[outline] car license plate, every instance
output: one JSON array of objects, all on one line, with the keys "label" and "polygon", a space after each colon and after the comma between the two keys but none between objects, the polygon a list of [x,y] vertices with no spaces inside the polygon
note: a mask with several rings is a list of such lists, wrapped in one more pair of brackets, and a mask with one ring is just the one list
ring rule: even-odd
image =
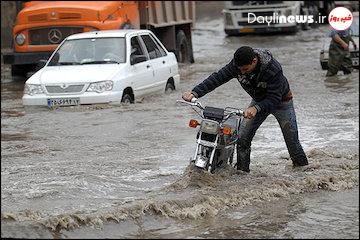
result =
[{"label": "car license plate", "polygon": [[79,105],[80,103],[80,99],[78,98],[59,98],[55,99],[47,99],[47,101],[48,107],[59,106],[64,106]]},{"label": "car license plate", "polygon": [[255,32],[255,29],[253,28],[242,28],[241,30],[240,28],[240,33],[251,33]]}]

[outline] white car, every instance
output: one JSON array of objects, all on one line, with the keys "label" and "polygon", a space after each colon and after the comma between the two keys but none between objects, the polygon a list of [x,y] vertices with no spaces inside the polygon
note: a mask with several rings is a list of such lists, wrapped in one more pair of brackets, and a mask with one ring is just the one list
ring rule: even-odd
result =
[{"label": "white car", "polygon": [[50,107],[71,105],[122,102],[133,102],[140,97],[157,92],[163,92],[175,90],[180,81],[177,61],[174,53],[168,51],[153,33],[148,30],[108,30],[75,34],[66,38],[57,48],[44,66],[26,81],[22,100],[24,105],[41,105]]}]

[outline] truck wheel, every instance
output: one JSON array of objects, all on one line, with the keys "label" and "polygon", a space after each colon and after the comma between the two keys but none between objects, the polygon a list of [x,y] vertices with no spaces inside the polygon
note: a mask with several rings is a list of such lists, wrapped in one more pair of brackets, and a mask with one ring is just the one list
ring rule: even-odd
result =
[{"label": "truck wheel", "polygon": [[[307,22],[303,23],[301,23],[301,29],[304,30],[309,30],[310,28],[310,24]],[[301,8],[300,14],[303,15],[309,15],[309,9],[304,7],[305,8]]]},{"label": "truck wheel", "polygon": [[314,28],[320,27],[319,26],[319,24],[316,19],[319,14],[319,10],[317,6],[311,6],[309,10],[310,15],[313,15],[314,17],[315,18],[313,23],[311,23],[311,27]]},{"label": "truck wheel", "polygon": [[176,37],[176,50],[177,54],[178,62],[183,63],[187,63],[191,62],[191,58],[189,42],[183,30],[179,30]]},{"label": "truck wheel", "polygon": [[329,1],[328,3],[327,1],[327,17],[329,15],[332,10],[336,7],[335,3],[333,1]]},{"label": "truck wheel", "polygon": [[[323,16],[325,16],[323,15],[329,16],[329,15],[331,11],[331,10],[335,8],[335,4],[334,1],[328,1],[323,3],[327,4],[324,7],[321,12]],[[327,24],[329,23],[328,20],[328,18],[325,18],[325,22],[323,23]]]},{"label": "truck wheel", "polygon": [[28,72],[28,68],[24,65],[12,65],[11,68],[11,74],[13,77],[17,77],[26,78],[27,72]]}]

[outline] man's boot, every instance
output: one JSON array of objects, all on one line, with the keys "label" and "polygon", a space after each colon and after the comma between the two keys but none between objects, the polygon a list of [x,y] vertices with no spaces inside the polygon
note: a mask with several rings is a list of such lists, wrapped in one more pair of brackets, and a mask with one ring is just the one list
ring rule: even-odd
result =
[{"label": "man's boot", "polygon": [[250,155],[251,149],[249,145],[249,144],[240,143],[240,140],[237,145],[237,170],[241,170],[246,172],[250,172],[249,166],[250,164]]},{"label": "man's boot", "polygon": [[327,77],[335,76],[337,74],[330,71],[327,71],[326,76]]},{"label": "man's boot", "polygon": [[291,157],[293,162],[293,166],[295,167],[308,165],[308,160],[305,154],[306,153],[299,155],[298,155],[295,157]]},{"label": "man's boot", "polygon": [[348,68],[342,66],[341,69],[343,71],[344,75],[346,75],[351,74],[351,70]]}]

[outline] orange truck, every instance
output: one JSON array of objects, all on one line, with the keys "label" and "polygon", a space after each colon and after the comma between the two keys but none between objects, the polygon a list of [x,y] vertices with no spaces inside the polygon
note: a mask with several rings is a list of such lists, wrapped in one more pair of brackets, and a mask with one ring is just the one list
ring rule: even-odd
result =
[{"label": "orange truck", "polygon": [[11,74],[26,77],[27,73],[35,70],[37,63],[41,60],[49,58],[51,54],[62,41],[69,35],[82,32],[118,29],[149,29],[159,38],[168,50],[175,53],[179,62],[194,62],[191,33],[195,19],[195,1],[24,1],[22,10],[18,13],[16,23],[13,29],[13,51],[3,55],[4,63],[11,65]]}]

